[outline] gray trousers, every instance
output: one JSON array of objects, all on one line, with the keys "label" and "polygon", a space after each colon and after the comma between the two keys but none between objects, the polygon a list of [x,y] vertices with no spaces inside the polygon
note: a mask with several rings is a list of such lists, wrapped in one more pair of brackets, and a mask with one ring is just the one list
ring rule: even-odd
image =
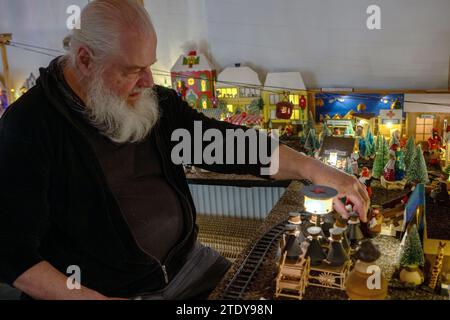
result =
[{"label": "gray trousers", "polygon": [[205,298],[215,288],[231,265],[229,261],[223,257],[216,251],[197,242],[194,246],[193,250],[188,254],[187,259],[184,265],[181,269],[169,283],[166,287],[160,290],[134,297],[135,300],[181,300]]}]

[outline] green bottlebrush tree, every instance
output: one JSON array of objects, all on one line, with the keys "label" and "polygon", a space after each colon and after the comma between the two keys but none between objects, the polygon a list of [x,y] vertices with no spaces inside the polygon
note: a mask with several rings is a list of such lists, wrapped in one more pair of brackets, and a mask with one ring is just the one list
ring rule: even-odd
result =
[{"label": "green bottlebrush tree", "polygon": [[308,153],[308,155],[313,156],[316,150],[319,149],[320,146],[315,134],[315,129],[310,129],[308,135],[306,138],[305,144],[304,146]]},{"label": "green bottlebrush tree", "polygon": [[413,136],[410,136],[407,141],[405,148],[404,159],[406,169],[408,169],[410,165],[412,159],[413,159],[415,151],[415,144]]},{"label": "green bottlebrush tree", "polygon": [[309,111],[308,116],[307,122],[305,126],[304,131],[305,137],[308,137],[310,130],[313,129],[315,130],[315,124],[313,116],[311,111]]},{"label": "green bottlebrush tree", "polygon": [[321,132],[319,136],[319,144],[322,145],[323,141],[326,136],[331,136],[332,134],[331,130],[328,127],[325,122],[324,122],[322,126]]},{"label": "green bottlebrush tree", "polygon": [[380,144],[382,141],[382,137],[379,133],[377,137],[376,136],[375,149],[375,153],[379,150],[380,146]]},{"label": "green bottlebrush tree", "polygon": [[425,160],[423,154],[421,145],[419,144],[416,149],[414,155],[413,159],[411,161],[409,168],[407,168],[407,178],[408,182],[412,181],[416,181],[420,183],[424,183],[425,184],[429,182],[428,174]]},{"label": "green bottlebrush tree", "polygon": [[370,130],[370,125],[367,130],[367,132],[365,136],[365,145],[366,143],[365,157],[372,157],[374,156],[376,152],[374,139],[372,134]]},{"label": "green bottlebrush tree", "polygon": [[400,264],[402,267],[407,266],[423,266],[425,261],[424,258],[424,254],[421,242],[416,225],[413,225],[411,229],[408,232],[402,252],[400,260]]},{"label": "green bottlebrush tree", "polygon": [[378,149],[375,158],[372,170],[372,175],[373,177],[378,179],[379,178],[383,175],[383,171],[389,157],[389,153],[386,140],[382,137],[379,135],[377,139]]},{"label": "green bottlebrush tree", "polygon": [[253,100],[252,100],[248,108],[249,113],[258,115],[259,114],[260,114],[263,109],[264,105],[263,99],[261,98],[257,98]]}]

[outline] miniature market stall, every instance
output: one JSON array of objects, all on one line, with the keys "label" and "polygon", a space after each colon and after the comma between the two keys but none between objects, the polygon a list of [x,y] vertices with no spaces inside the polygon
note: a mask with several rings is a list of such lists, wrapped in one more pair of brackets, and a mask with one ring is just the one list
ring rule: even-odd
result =
[{"label": "miniature market stall", "polygon": [[348,138],[343,137],[325,136],[319,154],[319,158],[323,161],[339,169],[344,170],[347,165],[348,158],[354,153],[356,140],[353,138],[348,137]]}]

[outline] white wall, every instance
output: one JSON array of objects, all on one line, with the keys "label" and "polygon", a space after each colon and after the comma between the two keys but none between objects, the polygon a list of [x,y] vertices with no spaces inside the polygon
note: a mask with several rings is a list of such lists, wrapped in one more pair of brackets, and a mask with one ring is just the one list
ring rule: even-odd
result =
[{"label": "white wall", "polygon": [[[189,40],[193,40],[204,50],[210,53],[219,70],[236,62],[244,62],[254,67],[264,80],[266,71],[301,71],[307,87],[405,88],[422,88],[427,89],[448,87],[450,54],[450,0],[145,0],[146,7],[152,16],[159,37],[158,62],[155,69],[168,71],[182,51],[181,47]],[[67,15],[65,11],[69,4],[85,5],[88,0],[0,0],[0,33],[12,32],[15,41],[61,49],[61,40],[68,31],[65,26]],[[9,58],[14,84],[19,87],[31,71],[37,73],[37,67],[47,65],[51,58],[9,47]],[[366,28],[366,7],[371,4],[378,4],[381,8],[382,30],[372,32]]]}]

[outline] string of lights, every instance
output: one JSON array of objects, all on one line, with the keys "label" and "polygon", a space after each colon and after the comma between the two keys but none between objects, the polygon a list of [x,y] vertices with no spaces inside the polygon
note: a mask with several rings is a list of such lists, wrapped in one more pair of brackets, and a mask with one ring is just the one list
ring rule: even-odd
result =
[{"label": "string of lights", "polygon": [[[255,89],[260,90],[260,92],[266,92],[276,94],[280,94],[280,90],[288,92],[301,90],[297,88],[293,88],[274,86],[255,85],[233,81],[216,80],[215,83],[223,84],[229,86],[234,86],[242,88]],[[305,89],[304,91],[308,93],[314,93],[317,95],[330,99],[335,99],[339,96],[349,99],[353,98],[364,101],[369,101],[380,100],[381,94],[375,94],[377,95],[354,92],[344,93],[318,92],[315,90],[311,90]],[[15,41],[9,41],[7,45],[30,52],[44,55],[52,57],[56,57],[65,53],[63,51]],[[426,104],[440,106],[450,107],[450,104],[434,102],[428,102],[408,100],[403,100],[403,102],[418,104]],[[153,75],[165,77],[171,77],[171,72],[166,70],[152,68]],[[181,74],[177,74],[177,78],[184,79],[204,80],[197,77],[187,75]],[[45,52],[41,50],[57,53],[59,53],[59,55]],[[384,96],[382,96],[381,100],[383,100]]]}]

